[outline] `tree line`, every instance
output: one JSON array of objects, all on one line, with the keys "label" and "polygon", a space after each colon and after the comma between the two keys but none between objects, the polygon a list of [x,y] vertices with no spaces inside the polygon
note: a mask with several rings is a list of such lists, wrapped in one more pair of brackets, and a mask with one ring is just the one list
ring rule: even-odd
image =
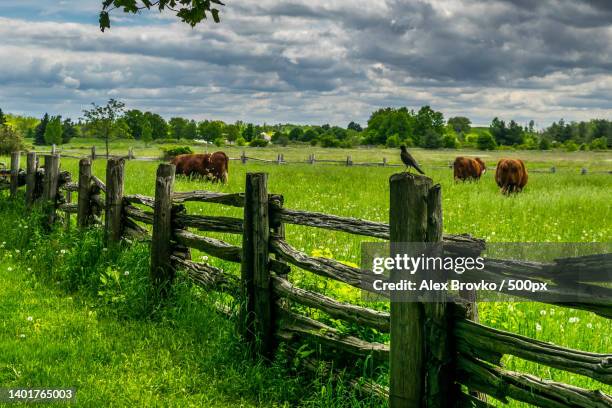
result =
[{"label": "tree line", "polygon": [[11,132],[10,138],[29,138],[37,145],[64,144],[76,137],[97,138],[105,140],[107,145],[112,139],[134,139],[149,143],[176,143],[183,140],[213,143],[219,146],[226,144],[264,146],[270,143],[282,145],[293,143],[303,143],[325,147],[352,147],[360,145],[371,145],[393,147],[402,145],[433,149],[471,147],[485,150],[498,148],[539,149],[563,148],[567,150],[600,150],[612,147],[612,121],[604,119],[576,122],[567,122],[562,119],[541,130],[537,130],[533,120],[524,126],[513,120],[507,121],[495,117],[488,127],[473,127],[469,117],[457,116],[445,120],[443,113],[426,105],[415,111],[406,107],[378,109],[371,114],[365,127],[353,121],[345,127],[328,125],[262,124],[240,122],[228,123],[218,120],[197,121],[179,116],[167,120],[157,113],[135,109],[126,110],[122,102],[112,99],[103,105],[92,104],[92,108],[83,110],[83,116],[75,121],[58,115],[54,116],[45,113],[41,119],[24,116],[0,114],[3,138],[7,140],[6,132]]}]

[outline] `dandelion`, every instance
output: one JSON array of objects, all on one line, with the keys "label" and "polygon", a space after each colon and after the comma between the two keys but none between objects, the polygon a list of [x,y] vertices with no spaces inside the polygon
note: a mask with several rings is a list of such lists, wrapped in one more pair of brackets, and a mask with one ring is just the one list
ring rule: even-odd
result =
[{"label": "dandelion", "polygon": [[33,317],[32,316],[28,316],[27,319],[27,321],[33,321]]},{"label": "dandelion", "polygon": [[208,260],[208,256],[204,255],[200,258],[204,261],[207,261]]},{"label": "dandelion", "polygon": [[125,271],[124,274],[126,276],[128,276],[130,272],[129,271]]},{"label": "dandelion", "polygon": [[13,269],[12,267],[8,267],[7,269],[10,273]]},{"label": "dandelion", "polygon": [[20,338],[22,338],[22,339],[26,337],[26,335],[24,334],[20,334]]},{"label": "dandelion", "polygon": [[60,252],[62,255],[66,254],[67,251],[65,249],[61,249],[63,250],[60,250]]},{"label": "dandelion", "polygon": [[29,266],[27,269],[28,272],[31,272],[32,270],[31,266],[30,268]]},{"label": "dandelion", "polygon": [[593,327],[592,323],[588,323],[586,326],[588,327],[586,328],[592,329]]},{"label": "dandelion", "polygon": [[545,316],[547,314],[546,310],[540,310],[540,314],[541,316]]},{"label": "dandelion", "polygon": [[15,253],[18,254],[21,252],[19,249],[15,249]]},{"label": "dandelion", "polygon": [[538,323],[537,322],[535,326],[536,330],[536,331],[540,331],[542,330],[542,326]]},{"label": "dandelion", "polygon": [[568,320],[568,322],[572,324],[577,323],[581,320],[577,317],[570,317]]}]

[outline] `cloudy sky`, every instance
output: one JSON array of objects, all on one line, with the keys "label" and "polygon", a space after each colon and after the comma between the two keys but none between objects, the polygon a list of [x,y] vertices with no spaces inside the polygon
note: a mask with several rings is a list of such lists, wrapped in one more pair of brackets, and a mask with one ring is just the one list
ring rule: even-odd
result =
[{"label": "cloudy sky", "polygon": [[540,127],[560,118],[573,121],[595,117],[612,119],[612,1],[608,0],[288,0],[226,1],[221,25],[207,22],[193,30],[170,16],[152,12],[133,17],[121,13],[113,15],[113,28],[101,34],[97,22],[100,0],[21,0],[0,2],[0,106],[4,111],[38,116],[47,111],[77,118],[90,102],[102,103],[111,97],[123,100],[130,107],[155,111],[168,118],[177,115],[199,119],[209,118],[274,123],[328,123],[346,125],[351,119],[365,124],[372,110],[387,106],[407,106],[413,109],[425,104],[444,112],[445,116],[466,115],[478,124],[488,124],[494,116],[526,122],[533,118]]}]

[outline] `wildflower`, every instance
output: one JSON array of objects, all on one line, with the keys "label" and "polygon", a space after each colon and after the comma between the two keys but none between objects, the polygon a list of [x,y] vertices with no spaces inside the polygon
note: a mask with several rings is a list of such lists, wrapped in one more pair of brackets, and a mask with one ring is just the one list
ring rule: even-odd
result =
[{"label": "wildflower", "polygon": [[586,328],[592,329],[593,327],[592,323],[588,323],[586,326],[588,327]]},{"label": "wildflower", "polygon": [[540,310],[540,314],[541,316],[545,316],[547,314],[546,310]]},{"label": "wildflower", "polygon": [[568,321],[568,322],[574,324],[572,323],[577,323],[581,320],[577,317],[570,317]]},{"label": "wildflower", "polygon": [[542,326],[538,323],[536,323],[536,331],[540,331],[542,330]]},{"label": "wildflower", "polygon": [[65,249],[61,249],[63,250],[60,250],[60,252],[62,255],[66,254],[67,251]]},{"label": "wildflower", "polygon": [[24,334],[20,334],[20,338],[24,338],[27,336]]},{"label": "wildflower", "polygon": [[15,253],[18,254],[21,252],[19,249],[15,249]]},{"label": "wildflower", "polygon": [[7,269],[10,273],[13,269],[12,267],[8,267]]},{"label": "wildflower", "polygon": [[27,321],[33,321],[33,317],[32,316],[28,316],[27,319]]},{"label": "wildflower", "polygon": [[130,272],[129,271],[125,271],[124,274],[126,276],[128,276]]}]

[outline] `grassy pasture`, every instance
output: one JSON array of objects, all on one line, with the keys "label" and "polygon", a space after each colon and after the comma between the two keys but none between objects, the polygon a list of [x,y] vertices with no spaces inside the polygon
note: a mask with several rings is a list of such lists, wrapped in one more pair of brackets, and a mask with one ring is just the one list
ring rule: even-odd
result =
[{"label": "grassy pasture", "polygon": [[[491,242],[610,242],[612,238],[612,174],[580,175],[578,169],[584,166],[590,170],[612,170],[612,155],[608,153],[578,152],[508,152],[433,151],[415,150],[414,154],[422,164],[426,173],[442,186],[443,197],[444,229],[447,233],[470,233]],[[211,184],[179,177],[175,186],[177,192],[201,189],[228,192],[243,192],[246,172],[264,171],[269,173],[269,191],[284,195],[286,207],[387,222],[388,218],[388,178],[399,168],[333,166],[298,164],[279,165],[250,162],[244,165],[233,160],[230,165],[230,179],[227,185]],[[480,307],[481,321],[485,324],[563,346],[595,352],[610,353],[612,349],[612,322],[589,313],[534,303],[482,303]],[[506,198],[500,194],[490,171],[477,183],[455,183],[452,178],[452,169],[440,168],[458,154],[482,156],[491,167],[499,157],[522,157],[530,169],[556,167],[560,170],[556,174],[532,173],[525,192]],[[360,263],[360,244],[372,239],[298,226],[287,226],[287,241],[305,253],[329,256],[345,262]],[[274,159],[279,152],[284,154],[286,160],[304,160],[311,152],[322,158],[344,159],[351,154],[354,161],[378,161],[386,156],[390,162],[398,162],[397,151],[382,149],[319,149],[318,148],[247,149],[247,156]],[[506,358],[505,363],[508,369],[530,373],[587,388],[600,389],[610,393],[612,388],[581,376],[549,369],[515,358]],[[126,193],[153,195],[157,163],[132,161],[126,164]],[[300,285],[346,301],[360,302],[360,294],[350,288],[315,277],[308,273],[297,270],[290,277]],[[241,209],[212,205],[190,203],[187,210],[191,213],[241,217]],[[358,328],[340,326],[349,333],[359,331],[373,340],[387,341],[387,337],[371,332],[365,333]],[[77,175],[77,160],[62,159],[62,167]],[[105,161],[97,160],[94,164],[94,173],[104,180]],[[209,234],[239,245],[240,237],[223,234]],[[238,273],[236,265],[209,259],[213,264]],[[233,157],[238,156],[242,148],[225,149]],[[339,324],[314,311],[307,311],[333,324]],[[141,155],[154,155],[156,150],[142,148]],[[115,145],[113,151],[124,153],[128,147]],[[385,373],[371,373],[384,383]],[[205,256],[194,252],[194,259]]]}]

